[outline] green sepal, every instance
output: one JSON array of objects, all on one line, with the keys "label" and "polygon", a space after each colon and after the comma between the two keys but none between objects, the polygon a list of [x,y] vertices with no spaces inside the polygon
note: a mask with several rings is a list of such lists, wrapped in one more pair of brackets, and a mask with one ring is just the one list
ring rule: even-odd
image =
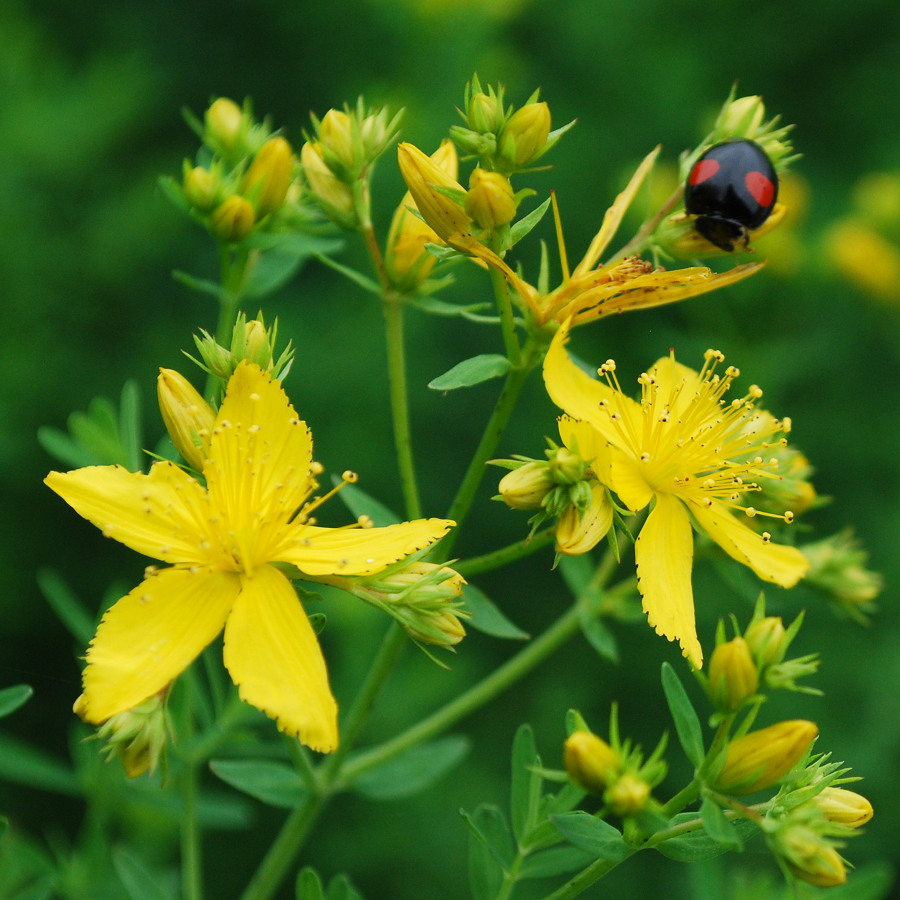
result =
[{"label": "green sepal", "polygon": [[511,364],[505,356],[498,354],[482,354],[462,361],[443,374],[435,378],[427,385],[431,390],[448,391],[466,387],[470,387],[491,379],[501,377],[509,371]]},{"label": "green sepal", "polygon": [[681,745],[686,755],[695,768],[699,768],[705,756],[705,752],[700,721],[682,684],[671,665],[663,662],[662,671],[662,685]]},{"label": "green sepal", "polygon": [[263,759],[212,759],[208,765],[216,776],[235,789],[251,796],[269,806],[287,809],[295,808],[306,796],[307,792],[302,780],[294,768],[286,763]]}]

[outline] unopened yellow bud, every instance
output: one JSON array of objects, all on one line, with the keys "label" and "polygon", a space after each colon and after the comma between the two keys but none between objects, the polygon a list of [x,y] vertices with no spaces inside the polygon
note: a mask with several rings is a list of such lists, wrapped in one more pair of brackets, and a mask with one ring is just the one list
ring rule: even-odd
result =
[{"label": "unopened yellow bud", "polygon": [[[271,371],[274,361],[274,357],[271,337],[263,322],[256,320],[250,320],[245,323],[242,338],[243,352],[239,359],[247,360],[256,364],[265,371]],[[232,353],[235,349],[233,340]]]},{"label": "unopened yellow bud", "polygon": [[811,828],[801,825],[787,827],[777,838],[777,850],[785,858],[792,873],[801,880],[810,884],[823,887],[837,886],[845,883],[847,879],[846,866],[837,850]]},{"label": "unopened yellow bud", "polygon": [[209,227],[212,234],[223,243],[235,243],[239,242],[248,236],[252,230],[255,223],[255,212],[253,207],[246,198],[233,194],[217,207],[210,216]]},{"label": "unopened yellow bud", "polygon": [[467,121],[469,128],[481,134],[497,133],[502,125],[504,116],[503,106],[499,97],[490,95],[483,92],[474,92],[470,98],[467,108]]},{"label": "unopened yellow bud", "polygon": [[586,790],[597,795],[602,795],[618,774],[619,756],[608,744],[596,735],[586,730],[579,730],[572,733],[564,743],[563,761],[570,778]]},{"label": "unopened yellow bud", "polygon": [[498,172],[487,171],[476,167],[470,176],[469,189],[465,199],[465,212],[483,229],[493,229],[509,223],[514,218],[516,211],[516,203],[514,193],[508,179]]},{"label": "unopened yellow bud", "polygon": [[458,192],[462,197],[465,193],[460,185],[433,161],[414,145],[404,142],[398,146],[398,159],[401,172],[417,208],[428,225],[445,241],[455,235],[470,234],[472,222],[461,205],[435,189],[435,186]]},{"label": "unopened yellow bud", "polygon": [[651,792],[649,784],[634,774],[625,773],[606,791],[604,797],[613,813],[624,818],[637,815],[645,808]]},{"label": "unopened yellow bud", "polygon": [[784,657],[787,648],[786,641],[786,631],[780,617],[773,617],[769,616],[752,623],[745,631],[744,638],[760,669],[781,662]]},{"label": "unopened yellow bud", "polygon": [[727,747],[725,764],[718,777],[717,787],[725,793],[740,795],[753,793],[773,785],[788,773],[803,757],[812,745],[818,733],[815,723],[803,720],[789,720],[745,735],[732,741]]},{"label": "unopened yellow bud", "polygon": [[613,521],[613,508],[604,485],[592,479],[589,483],[591,494],[591,501],[582,511],[574,504],[569,504],[559,518],[556,529],[556,551],[569,556],[580,555],[590,551],[608,533]]},{"label": "unopened yellow bud", "polygon": [[352,170],[356,161],[353,137],[353,123],[350,116],[344,111],[332,109],[323,116],[318,129],[318,137],[323,149],[326,158],[333,158],[337,161],[348,171]]},{"label": "unopened yellow bud", "polygon": [[759,131],[765,115],[765,108],[761,97],[753,95],[739,98],[727,104],[720,117],[717,131],[723,135],[729,137],[753,139]]},{"label": "unopened yellow bud", "polygon": [[279,208],[284,202],[293,174],[295,159],[290,143],[282,137],[277,136],[270,139],[260,148],[243,179],[242,191],[254,205],[257,217],[262,218]]},{"label": "unopened yellow bud", "polygon": [[327,210],[332,210],[345,216],[352,216],[354,212],[354,203],[352,191],[346,184],[337,178],[324,162],[320,144],[307,142],[302,146],[300,156],[304,176],[310,192],[323,206]]},{"label": "unopened yellow bud", "polygon": [[197,471],[201,471],[208,452],[211,434],[216,414],[195,388],[179,372],[161,367],[157,385],[158,401],[164,422],[175,447],[187,463]]},{"label": "unopened yellow bud", "polygon": [[545,149],[551,126],[551,118],[549,108],[546,102],[535,102],[524,105],[508,119],[501,132],[499,143],[499,153],[511,172],[524,168],[537,159]]},{"label": "unopened yellow bud", "polygon": [[228,155],[237,148],[244,131],[244,117],[241,108],[233,101],[228,98],[222,97],[213,102],[205,113],[205,140],[216,149],[221,151]]},{"label": "unopened yellow bud", "polygon": [[500,481],[498,489],[504,503],[514,509],[535,509],[540,507],[546,494],[556,486],[550,475],[550,470],[548,464],[537,461],[531,461],[507,473]]},{"label": "unopened yellow bud", "polygon": [[867,823],[874,815],[873,807],[867,798],[855,792],[837,787],[827,787],[814,797],[812,802],[823,812],[828,820],[839,823],[851,828],[857,828]]},{"label": "unopened yellow bud", "polygon": [[209,170],[202,167],[194,167],[186,172],[183,183],[184,196],[193,207],[202,212],[207,212],[215,205],[217,192],[217,182],[215,177]]},{"label": "unopened yellow bud", "polygon": [[759,683],[759,677],[757,667],[747,642],[742,636],[716,646],[709,663],[709,690],[710,698],[719,711],[735,712],[756,693]]},{"label": "unopened yellow bud", "polygon": [[427,619],[427,629],[418,629],[414,626],[407,627],[407,633],[415,640],[438,646],[453,646],[460,642],[466,635],[466,631],[460,620],[459,616],[451,607],[436,614],[429,615]]}]

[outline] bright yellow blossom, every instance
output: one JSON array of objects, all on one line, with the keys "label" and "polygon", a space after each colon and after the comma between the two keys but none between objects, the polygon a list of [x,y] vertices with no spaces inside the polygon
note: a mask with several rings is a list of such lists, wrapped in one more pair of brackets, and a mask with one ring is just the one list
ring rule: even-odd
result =
[{"label": "bright yellow blossom", "polygon": [[320,467],[312,461],[312,440],[307,426],[299,419],[279,383],[254,364],[243,361],[231,377],[202,458],[205,487],[172,462],[156,462],[147,474],[129,472],[119,466],[91,466],[67,473],[51,472],[45,482],[78,512],[115,540],[170,566],[151,570],[144,581],[107,611],[88,650],[79,714],[96,725],[143,702],[173,681],[224,628],[224,662],[243,699],[277,720],[279,728],[316,750],[327,752],[337,748],[337,707],[329,687],[325,663],[315,635],[291,583],[275,563],[288,564],[309,577],[370,575],[441,538],[453,523],[440,519],[423,519],[380,528],[328,528],[317,526],[312,513],[322,500],[312,497]]},{"label": "bright yellow blossom", "polygon": [[[758,513],[747,501],[763,479],[779,477],[770,462],[771,448],[784,441],[780,433],[789,431],[789,421],[771,419],[769,427],[757,430],[746,428],[759,414],[754,408],[763,391],[753,385],[746,396],[727,401],[723,399],[738,371],[730,366],[721,376],[715,371],[723,356],[711,350],[700,374],[666,356],[640,376],[641,399],[638,403],[624,394],[615,376],[615,364],[610,360],[599,370],[607,382],[594,380],[571,361],[565,349],[571,324],[567,323],[555,335],[544,362],[544,379],[550,398],[570,416],[589,424],[608,447],[608,465],[595,465],[595,475],[615,491],[627,508],[636,511],[652,506],[635,545],[638,581],[648,622],[667,639],[678,640],[686,657],[699,669],[703,655],[696,631],[691,580],[693,549],[691,518],[729,555],[754,570],[761,578],[785,587],[793,586],[807,571],[810,565],[798,548],[771,543],[768,533],[753,530],[733,515],[737,509],[752,517]],[[794,515],[787,510],[780,518],[791,521]]]}]

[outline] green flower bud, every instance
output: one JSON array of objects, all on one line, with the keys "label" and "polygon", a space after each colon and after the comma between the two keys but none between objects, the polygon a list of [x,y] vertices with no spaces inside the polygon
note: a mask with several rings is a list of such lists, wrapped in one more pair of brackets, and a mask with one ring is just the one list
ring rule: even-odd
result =
[{"label": "green flower bud", "polygon": [[744,638],[738,637],[730,641],[718,645],[713,652],[709,665],[709,695],[716,708],[723,712],[735,712],[748,700],[755,695],[759,684],[758,670],[749,646]]},{"label": "green flower bud", "polygon": [[514,509],[535,509],[541,507],[544,497],[556,486],[550,475],[549,464],[538,461],[531,461],[507,473],[500,481],[498,489],[504,503]]},{"label": "green flower bud", "polygon": [[546,148],[551,125],[551,118],[549,108],[546,102],[536,102],[527,104],[516,111],[507,121],[502,130],[499,141],[499,154],[510,171],[520,170],[537,160]]},{"label": "green flower bud", "polygon": [[637,815],[645,808],[650,797],[651,789],[648,783],[636,775],[626,773],[620,776],[605,792],[604,797],[613,813],[623,818]]},{"label": "green flower bud", "polygon": [[502,100],[499,96],[487,94],[483,92],[474,92],[470,98],[467,107],[467,123],[472,130],[481,134],[495,133],[500,130],[504,119],[504,112]]},{"label": "green flower bud", "polygon": [[830,887],[843,884],[847,881],[846,865],[837,850],[812,828],[800,824],[787,826],[776,838],[776,850],[785,858],[792,873],[801,880],[810,884],[823,887]]},{"label": "green flower bud", "polygon": [[212,103],[205,113],[205,123],[204,140],[216,150],[228,157],[238,150],[245,131],[244,115],[240,107],[233,101],[228,98],[222,97]]},{"label": "green flower bud", "polygon": [[769,616],[752,623],[747,628],[744,635],[744,639],[758,665],[761,669],[782,661],[787,650],[786,631],[780,617]]},{"label": "green flower bud", "polygon": [[200,166],[189,169],[185,174],[183,184],[184,196],[193,207],[202,212],[208,212],[216,203],[218,189],[217,180],[211,171]]}]

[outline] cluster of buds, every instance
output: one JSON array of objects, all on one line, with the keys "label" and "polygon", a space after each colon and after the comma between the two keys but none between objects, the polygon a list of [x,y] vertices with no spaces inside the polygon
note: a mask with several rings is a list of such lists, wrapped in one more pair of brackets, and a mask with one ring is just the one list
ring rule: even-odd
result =
[{"label": "cluster of buds", "polygon": [[612,523],[612,509],[605,486],[595,478],[590,462],[579,456],[576,445],[571,449],[548,440],[549,447],[545,452],[545,461],[519,456],[506,460],[491,460],[493,464],[510,469],[498,485],[499,492],[493,499],[500,500],[513,509],[537,510],[528,523],[532,525],[532,534],[547,520],[556,519],[556,550],[565,555],[579,555],[589,551],[608,533]]},{"label": "cluster of buds", "polygon": [[207,109],[203,122],[188,117],[204,144],[200,164],[185,160],[181,184],[166,182],[170,193],[186,205],[191,213],[202,221],[217,240],[224,244],[238,244],[259,228],[272,226],[277,214],[288,205],[289,192],[294,182],[296,160],[290,143],[282,136],[272,132],[267,122],[255,121],[248,103],[241,107],[228,98],[218,98]]},{"label": "cluster of buds", "polygon": [[528,168],[538,161],[575,122],[570,123],[552,132],[549,106],[539,99],[539,90],[535,91],[519,109],[504,104],[504,86],[482,88],[476,75],[465,88],[464,109],[459,111],[466,125],[452,127],[449,133],[464,153],[478,158],[482,168],[508,176]]},{"label": "cluster of buds", "polygon": [[203,370],[219,379],[223,384],[227,382],[240,362],[245,360],[254,363],[280,381],[287,375],[293,360],[294,350],[290,341],[283,351],[276,356],[278,325],[277,318],[272,326],[266,327],[261,311],[256,319],[248,320],[242,312],[237,315],[229,346],[225,347],[219,344],[214,337],[204,330],[194,338],[200,360],[193,359]]},{"label": "cluster of buds", "polygon": [[883,580],[880,574],[867,569],[868,554],[848,529],[801,548],[812,566],[806,578],[807,583],[819,590],[846,612],[861,621],[866,621],[866,614],[873,610],[873,602],[882,590]]},{"label": "cluster of buds", "polygon": [[651,796],[653,788],[664,779],[667,767],[662,757],[667,742],[664,737],[646,762],[639,747],[633,746],[629,740],[622,741],[619,736],[616,707],[613,707],[610,722],[610,743],[590,731],[580,714],[571,713],[570,732],[564,744],[563,753],[564,766],[570,778],[589,793],[602,798],[606,809],[611,813],[622,818],[634,817],[655,806]]},{"label": "cluster of buds", "polygon": [[421,645],[434,645],[449,648],[459,643],[466,633],[461,620],[469,615],[460,600],[466,579],[450,567],[422,561],[413,557],[402,561],[376,574],[362,578],[342,580],[340,587],[388,614],[398,622],[412,639]]},{"label": "cluster of buds", "polygon": [[[128,777],[135,778],[145,773],[153,774],[160,763],[165,761],[165,750],[171,731],[165,705],[167,688],[130,709],[115,715],[102,724],[92,737],[105,742],[104,752],[109,760],[118,756]],[[83,694],[75,702],[74,711],[81,716],[83,711]]]},{"label": "cluster of buds", "polygon": [[342,227],[355,230],[368,221],[368,183],[374,162],[399,136],[399,124],[403,114],[402,110],[392,115],[386,108],[368,108],[360,97],[355,108],[331,109],[321,119],[312,115],[314,135],[309,135],[301,150],[300,157],[307,193],[329,218]]}]

